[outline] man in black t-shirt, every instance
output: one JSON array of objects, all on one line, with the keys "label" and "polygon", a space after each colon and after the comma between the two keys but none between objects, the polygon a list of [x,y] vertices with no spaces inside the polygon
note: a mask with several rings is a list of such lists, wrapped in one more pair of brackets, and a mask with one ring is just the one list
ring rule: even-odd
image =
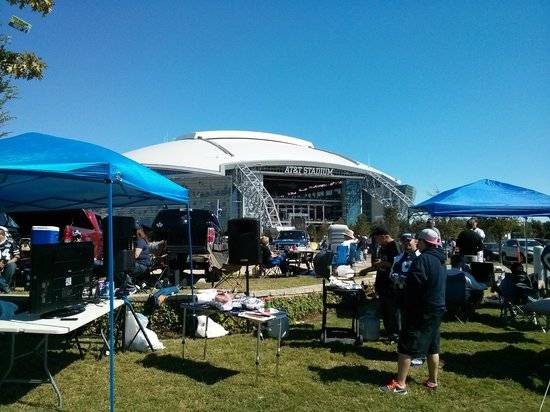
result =
[{"label": "man in black t-shirt", "polygon": [[467,225],[466,229],[459,233],[456,243],[460,255],[464,257],[465,262],[478,262],[478,252],[483,251],[483,241],[481,237],[475,230],[474,219],[467,220]]},{"label": "man in black t-shirt", "polygon": [[375,228],[372,234],[376,242],[380,246],[378,254],[378,260],[373,263],[373,267],[377,268],[375,283],[375,291],[379,299],[382,316],[385,332],[389,342],[396,342],[399,336],[398,325],[398,312],[395,303],[393,283],[390,278],[391,269],[395,258],[400,252],[398,245],[385,229],[381,228]]}]

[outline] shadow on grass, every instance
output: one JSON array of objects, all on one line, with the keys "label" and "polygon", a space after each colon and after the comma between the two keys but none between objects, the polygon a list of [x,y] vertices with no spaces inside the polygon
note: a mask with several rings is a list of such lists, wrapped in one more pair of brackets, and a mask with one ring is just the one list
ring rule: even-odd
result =
[{"label": "shadow on grass", "polygon": [[538,344],[538,341],[524,336],[523,332],[513,331],[500,333],[482,332],[484,333],[474,332],[457,332],[443,331],[440,336],[445,339],[452,339],[467,340],[479,342],[491,342],[520,343],[533,343]]},{"label": "shadow on grass", "polygon": [[327,383],[341,381],[352,381],[376,385],[380,385],[388,381],[392,376],[390,373],[369,368],[365,366],[339,366],[331,368],[323,368],[311,366],[310,365],[309,370],[318,374],[320,379],[323,383]]},{"label": "shadow on grass", "polygon": [[[45,379],[46,377],[43,367],[42,354],[33,354],[14,361],[13,367],[7,379]],[[0,405],[8,405],[18,401],[34,388],[42,384],[36,383],[29,384],[19,383],[4,383],[0,389]],[[55,381],[58,373],[75,361],[80,360],[79,354],[73,351],[69,352],[51,351],[48,351],[48,368]],[[38,340],[35,336],[23,335],[26,339],[16,339],[16,355],[32,351]],[[10,345],[6,336],[0,342],[3,354],[2,359],[0,359],[0,377],[2,377],[7,370],[9,360],[8,353]],[[51,398],[46,398],[43,403],[27,402],[20,403],[32,407],[40,408],[57,407],[57,398],[50,383],[45,383],[51,387]],[[60,390],[63,396],[63,387],[59,387]],[[53,341],[51,346],[54,346]]]},{"label": "shadow on grass", "polygon": [[[500,380],[510,379],[517,382],[527,389],[539,392],[543,392],[550,375],[550,371],[548,367],[545,368],[545,364],[550,358],[550,348],[539,352],[532,350],[521,349],[513,346],[508,346],[502,349],[490,351],[480,351],[472,354],[462,353],[446,353],[443,355],[444,363],[444,370],[474,378],[490,378]],[[544,384],[538,384],[533,380],[536,378],[540,379]]]},{"label": "shadow on grass", "polygon": [[501,319],[497,316],[492,315],[487,313],[482,313],[474,312],[471,316],[469,320],[469,322],[476,322],[495,328],[502,328],[503,326]]},{"label": "shadow on grass", "polygon": [[320,330],[316,328],[313,324],[300,324],[289,329],[289,333],[286,339],[296,341],[304,341],[319,340],[320,336]]},{"label": "shadow on grass", "polygon": [[395,350],[395,346],[388,346],[388,350],[383,350],[369,346],[367,342],[362,346],[357,346],[336,341],[324,343],[320,343],[320,329],[315,329],[310,324],[309,327],[292,329],[286,342],[285,346],[293,348],[299,348],[318,349],[322,348],[329,349],[331,353],[340,353],[345,355],[351,352],[368,360],[385,361],[397,361],[397,356]]},{"label": "shadow on grass", "polygon": [[156,354],[150,354],[141,361],[142,366],[149,368],[156,368],[160,370],[172,373],[184,375],[194,380],[208,385],[212,385],[222,380],[226,379],[239,373],[238,371],[217,367],[205,362],[199,362],[187,359],[182,359],[173,355],[165,355],[159,356]]}]

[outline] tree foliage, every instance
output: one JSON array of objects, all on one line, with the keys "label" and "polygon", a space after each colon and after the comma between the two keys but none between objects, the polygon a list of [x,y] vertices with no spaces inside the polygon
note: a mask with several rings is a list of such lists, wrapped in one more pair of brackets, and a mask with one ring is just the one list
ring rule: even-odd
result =
[{"label": "tree foliage", "polygon": [[25,7],[30,6],[34,12],[38,12],[45,16],[51,12],[54,6],[55,2],[54,0],[7,0],[11,5],[18,6],[21,10]]},{"label": "tree foliage", "polygon": [[[41,79],[47,66],[43,60],[32,52],[26,51],[19,52],[8,49],[10,41],[10,37],[4,34],[0,34],[0,138],[8,133],[1,130],[7,122],[14,118],[5,110],[6,102],[17,97],[17,90],[11,82],[14,79],[22,79],[26,80]],[[8,3],[19,8],[30,7],[34,11],[39,13],[45,16],[51,12],[54,6],[54,0],[7,0]]]},{"label": "tree foliage", "polygon": [[400,230],[400,223],[398,215],[398,210],[392,207],[388,207],[384,209],[384,225],[386,229],[392,237],[398,237]]},{"label": "tree foliage", "polygon": [[371,226],[368,217],[364,214],[360,214],[357,218],[355,225],[351,226],[351,228],[355,233],[356,236],[369,236]]},{"label": "tree foliage", "polygon": [[517,231],[522,230],[522,226],[518,220],[514,218],[484,218],[479,220],[479,224],[477,225],[485,231],[489,238],[493,239],[497,242],[501,242],[505,235]]}]

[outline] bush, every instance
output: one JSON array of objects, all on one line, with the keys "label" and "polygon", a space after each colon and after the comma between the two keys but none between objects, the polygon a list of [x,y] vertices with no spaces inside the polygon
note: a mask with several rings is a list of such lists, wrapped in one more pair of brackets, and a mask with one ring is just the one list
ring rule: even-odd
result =
[{"label": "bush", "polygon": [[[134,310],[139,313],[143,313],[149,320],[148,328],[156,332],[161,337],[173,337],[182,334],[182,321],[183,311],[179,309],[179,302],[175,300],[166,302],[159,307],[153,307],[140,302],[133,303]],[[272,304],[273,307],[288,313],[290,324],[319,315],[322,311],[322,295],[318,293],[305,294],[287,297],[272,297]],[[242,322],[227,316],[220,312],[212,314],[211,318],[215,321],[222,324],[230,333],[241,333],[247,331],[247,327],[246,322]],[[101,328],[107,333],[108,327],[108,316],[105,316],[92,323],[88,331],[89,333],[98,334]],[[331,302],[337,301],[338,297],[329,294]]]}]

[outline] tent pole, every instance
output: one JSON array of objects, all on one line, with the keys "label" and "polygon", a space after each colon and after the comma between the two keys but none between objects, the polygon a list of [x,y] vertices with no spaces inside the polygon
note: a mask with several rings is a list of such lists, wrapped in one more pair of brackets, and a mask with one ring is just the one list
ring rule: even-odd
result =
[{"label": "tent pole", "polygon": [[[525,270],[528,274],[529,259],[527,259],[527,216],[524,216],[523,219],[523,240],[525,244]],[[521,259],[521,251],[520,253],[520,261]]]},{"label": "tent pole", "polygon": [[192,254],[192,245],[191,226],[192,222],[191,221],[189,202],[188,201],[187,207],[187,211],[188,233],[189,255],[190,274],[191,288],[191,303],[194,303],[194,280]]},{"label": "tent pole", "polygon": [[115,351],[114,344],[114,284],[113,239],[113,221],[112,217],[113,209],[113,193],[111,173],[111,166],[109,163],[109,178],[107,182],[108,186],[108,252],[108,270],[109,304],[109,390],[110,412],[114,412],[115,408],[115,388],[114,383],[115,379],[114,370]]}]

